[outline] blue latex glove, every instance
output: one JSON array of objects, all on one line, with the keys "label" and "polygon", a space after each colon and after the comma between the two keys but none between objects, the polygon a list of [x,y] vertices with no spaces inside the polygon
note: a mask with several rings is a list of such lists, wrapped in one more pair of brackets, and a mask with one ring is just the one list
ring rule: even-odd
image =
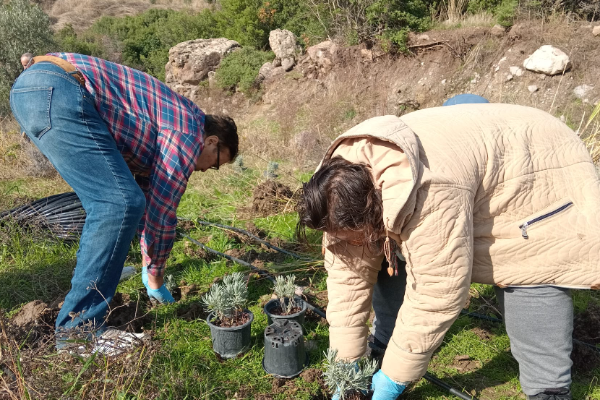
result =
[{"label": "blue latex glove", "polygon": [[165,287],[164,282],[161,287],[157,289],[153,289],[149,287],[148,280],[148,274],[147,267],[143,267],[142,272],[142,281],[147,290],[147,293],[150,298],[155,300],[162,304],[169,303],[174,303],[175,301],[168,289]]},{"label": "blue latex glove", "polygon": [[372,400],[395,400],[402,394],[406,387],[406,385],[400,384],[395,382],[390,378],[381,370],[380,370],[373,376],[371,388],[373,392]]},{"label": "blue latex glove", "polygon": [[340,400],[340,394],[339,387],[334,394],[333,393],[332,400]]}]

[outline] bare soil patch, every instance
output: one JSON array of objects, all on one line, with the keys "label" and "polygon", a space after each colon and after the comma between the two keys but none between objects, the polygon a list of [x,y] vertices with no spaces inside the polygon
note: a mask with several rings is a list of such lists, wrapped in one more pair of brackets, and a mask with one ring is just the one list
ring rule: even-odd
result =
[{"label": "bare soil patch", "polygon": [[[600,343],[600,306],[594,304],[590,304],[587,310],[577,315],[574,321],[574,330],[573,337],[585,343],[592,345],[596,345]],[[575,371],[582,373],[589,373],[600,366],[600,352],[588,346],[574,342],[573,346],[573,350],[571,354],[571,358],[574,364],[573,367]]]},{"label": "bare soil patch", "polygon": [[479,361],[471,359],[468,355],[456,355],[451,366],[457,369],[458,372],[463,373],[470,372],[479,369],[481,365]]},{"label": "bare soil patch", "polygon": [[491,339],[492,335],[490,331],[484,328],[480,327],[476,327],[470,330],[477,335],[481,340],[487,340]]},{"label": "bare soil patch", "polygon": [[292,200],[294,194],[290,188],[283,184],[272,180],[268,180],[258,185],[253,191],[252,210],[255,215],[266,216],[276,214],[283,212],[286,208],[291,211],[293,208],[288,205]]}]

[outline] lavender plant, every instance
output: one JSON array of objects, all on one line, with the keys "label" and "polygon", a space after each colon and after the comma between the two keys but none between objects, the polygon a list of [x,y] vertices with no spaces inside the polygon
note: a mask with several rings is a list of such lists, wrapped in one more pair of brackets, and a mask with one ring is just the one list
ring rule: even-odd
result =
[{"label": "lavender plant", "polygon": [[207,311],[211,312],[215,315],[217,319],[222,321],[226,318],[229,318],[238,312],[242,311],[247,301],[248,292],[243,273],[238,272],[224,277],[222,283],[217,283],[213,285],[208,293],[202,297],[202,301]]},{"label": "lavender plant", "polygon": [[349,393],[356,392],[363,392],[369,390],[370,382],[373,375],[377,369],[377,360],[360,359],[355,362],[346,361],[337,359],[337,350],[329,348],[325,355],[326,357],[324,377],[325,383],[332,393],[339,391],[340,399],[344,400]]},{"label": "lavender plant", "polygon": [[274,286],[274,291],[280,303],[282,310],[285,314],[289,314],[294,307],[296,307],[295,296],[295,281],[296,277],[292,274],[285,277],[281,276],[277,276]]}]

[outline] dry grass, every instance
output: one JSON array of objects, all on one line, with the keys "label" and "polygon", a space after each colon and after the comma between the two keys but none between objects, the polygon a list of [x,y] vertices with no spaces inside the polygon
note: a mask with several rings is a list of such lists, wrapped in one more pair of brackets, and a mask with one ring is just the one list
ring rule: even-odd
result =
[{"label": "dry grass", "polygon": [[205,0],[157,0],[152,2],[148,0],[130,0],[126,1],[112,0],[57,0],[48,11],[48,13],[54,22],[53,29],[58,30],[69,24],[73,26],[75,30],[79,32],[89,27],[99,18],[103,16],[113,16],[117,17],[132,16],[139,14],[149,9],[165,9],[199,11],[210,6]]},{"label": "dry grass", "polygon": [[23,167],[26,162],[26,156],[22,147],[22,140],[18,125],[10,116],[0,120],[0,181],[10,179],[14,179],[23,175],[25,171]]}]

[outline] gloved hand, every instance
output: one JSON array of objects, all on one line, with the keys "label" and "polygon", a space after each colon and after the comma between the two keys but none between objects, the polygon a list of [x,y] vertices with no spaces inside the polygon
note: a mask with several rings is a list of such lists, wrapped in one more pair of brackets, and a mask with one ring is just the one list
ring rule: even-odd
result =
[{"label": "gloved hand", "polygon": [[400,383],[396,383],[390,378],[381,370],[380,370],[373,376],[371,388],[373,392],[372,400],[396,400],[398,396],[404,392],[406,385]]},{"label": "gloved hand", "polygon": [[171,294],[164,284],[158,289],[154,289],[150,288],[148,281],[148,274],[147,267],[143,267],[142,272],[142,281],[147,290],[147,293],[151,300],[154,299],[162,304],[169,303],[174,303],[175,301]]}]

